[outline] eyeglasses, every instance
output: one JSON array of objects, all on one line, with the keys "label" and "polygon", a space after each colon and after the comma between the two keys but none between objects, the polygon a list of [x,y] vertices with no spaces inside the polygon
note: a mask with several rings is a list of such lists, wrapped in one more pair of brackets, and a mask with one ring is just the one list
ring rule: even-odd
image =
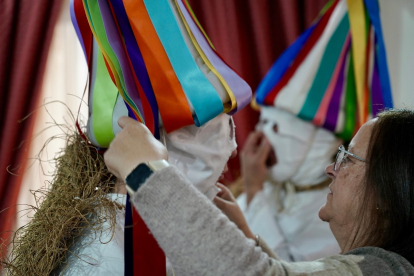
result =
[{"label": "eyeglasses", "polygon": [[337,153],[334,165],[334,171],[338,171],[341,165],[346,159],[348,156],[348,155],[353,157],[363,162],[367,162],[367,161],[360,157],[351,153],[348,150],[347,152],[342,144],[338,149],[338,153]]}]

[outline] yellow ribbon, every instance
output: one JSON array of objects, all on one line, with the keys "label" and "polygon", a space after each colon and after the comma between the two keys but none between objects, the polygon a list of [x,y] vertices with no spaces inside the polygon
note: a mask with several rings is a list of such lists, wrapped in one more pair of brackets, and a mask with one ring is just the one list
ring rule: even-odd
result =
[{"label": "yellow ribbon", "polygon": [[201,31],[204,35],[211,47],[215,50],[215,48],[209,37],[208,37],[206,33],[202,27],[202,26],[195,15],[195,14],[192,9],[187,0],[184,0],[184,1],[186,5],[187,9],[192,16],[195,22]]},{"label": "yellow ribbon", "polygon": [[225,103],[223,103],[224,109],[223,113],[227,113],[234,109],[237,105],[237,101],[231,89],[228,85],[226,81],[211,63],[198,43],[193,34],[176,0],[174,0],[174,2],[181,18],[181,20],[184,24],[187,31],[191,39],[192,43],[201,57],[204,62],[211,71],[215,74],[222,84],[226,91],[229,96],[231,104],[230,105]]},{"label": "yellow ribbon", "polygon": [[365,121],[364,114],[364,90],[366,82],[366,60],[367,38],[366,29],[365,10],[363,0],[347,0],[348,6],[348,13],[352,38],[353,64],[354,64],[357,98],[357,102],[359,118],[359,126]]}]

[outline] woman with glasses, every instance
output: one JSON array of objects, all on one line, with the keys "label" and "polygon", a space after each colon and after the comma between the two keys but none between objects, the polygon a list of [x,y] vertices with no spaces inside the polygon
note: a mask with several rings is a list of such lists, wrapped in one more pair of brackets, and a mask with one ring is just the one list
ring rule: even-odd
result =
[{"label": "woman with glasses", "polygon": [[[146,162],[168,158],[165,148],[149,135],[147,129],[138,123],[130,121],[123,123],[124,128],[112,143],[104,158],[108,167],[117,177],[127,178],[127,184],[135,190],[132,197],[132,202],[148,226],[174,267],[180,268],[175,275],[414,275],[414,117],[414,112],[407,110],[389,110],[363,125],[353,139],[347,149],[340,147],[335,162],[326,168],[326,173],[332,180],[326,203],[319,211],[319,217],[328,223],[341,249],[341,254],[309,262],[282,262],[267,247],[264,241],[253,235],[247,226],[239,208],[227,190],[223,189],[219,206],[222,212],[217,208],[200,193],[172,166],[157,170],[145,181],[134,177],[134,171]],[[138,146],[130,147],[137,135],[145,138]]]}]

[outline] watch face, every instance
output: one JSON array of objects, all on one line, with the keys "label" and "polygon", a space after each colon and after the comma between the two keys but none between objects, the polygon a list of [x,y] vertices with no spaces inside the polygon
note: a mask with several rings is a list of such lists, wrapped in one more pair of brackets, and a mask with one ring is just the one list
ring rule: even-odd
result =
[{"label": "watch face", "polygon": [[148,165],[144,164],[140,164],[127,176],[126,181],[126,183],[135,193],[141,185],[150,177],[153,172],[149,167]]}]

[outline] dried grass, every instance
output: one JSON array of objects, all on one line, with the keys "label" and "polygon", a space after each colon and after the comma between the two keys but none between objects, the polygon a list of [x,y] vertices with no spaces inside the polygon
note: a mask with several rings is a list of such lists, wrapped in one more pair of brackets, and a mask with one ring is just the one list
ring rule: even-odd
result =
[{"label": "dried grass", "polygon": [[112,236],[114,231],[116,212],[121,207],[106,197],[114,187],[115,177],[108,172],[102,156],[96,149],[82,138],[75,130],[70,134],[66,134],[66,146],[56,158],[56,168],[50,188],[45,188],[32,192],[36,200],[36,206],[31,206],[35,213],[31,222],[16,231],[10,244],[11,252],[6,259],[1,262],[6,275],[48,275],[56,268],[67,264],[68,254],[72,254],[69,249],[84,233],[86,228],[91,229],[90,233],[98,238],[109,229],[102,229],[103,222],[108,221],[111,226]]}]

